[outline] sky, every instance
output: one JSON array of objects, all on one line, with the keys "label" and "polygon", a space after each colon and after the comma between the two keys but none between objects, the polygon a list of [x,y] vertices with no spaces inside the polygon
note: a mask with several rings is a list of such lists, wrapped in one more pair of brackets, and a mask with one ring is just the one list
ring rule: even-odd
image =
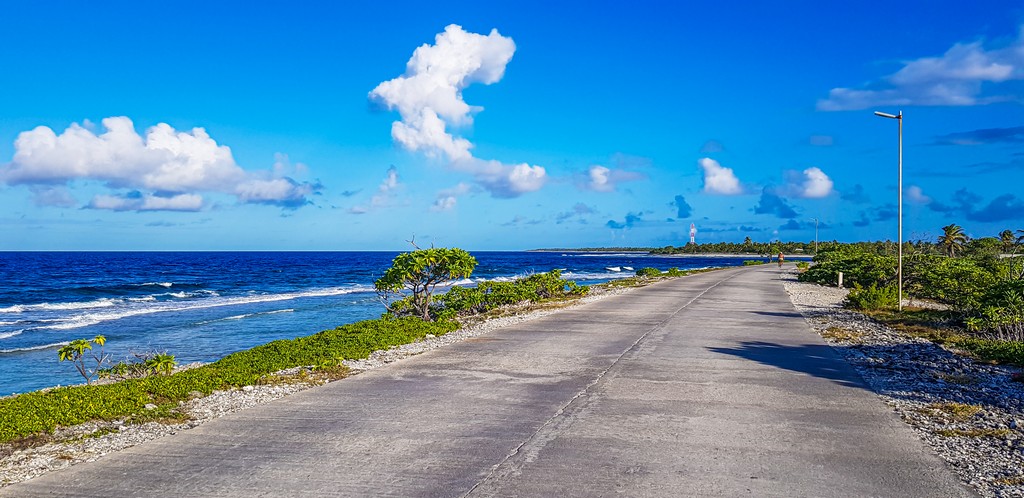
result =
[{"label": "sky", "polygon": [[1015,1],[808,2],[287,2],[0,2],[5,22],[0,45],[0,250],[406,250],[414,243],[473,250],[684,245],[694,223],[698,242],[805,241],[819,240],[896,240],[897,228],[899,122],[872,113],[903,114],[903,239],[935,239],[952,222],[974,238],[1024,226],[1024,4]]}]

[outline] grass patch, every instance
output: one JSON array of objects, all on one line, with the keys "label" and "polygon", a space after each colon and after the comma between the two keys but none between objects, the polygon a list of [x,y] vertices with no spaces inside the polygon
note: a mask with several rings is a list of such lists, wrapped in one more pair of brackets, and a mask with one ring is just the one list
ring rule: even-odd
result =
[{"label": "grass patch", "polygon": [[969,334],[963,329],[952,325],[956,322],[954,312],[939,310],[915,308],[907,308],[902,311],[888,310],[864,312],[869,316],[894,330],[910,336],[923,338],[937,344],[946,346],[964,353],[980,361],[1020,366],[1024,366],[1024,341],[1008,341],[980,338]]},{"label": "grass patch", "polygon": [[864,334],[862,333],[838,327],[832,326],[821,332],[820,335],[827,339],[843,342],[856,342],[863,338]]},{"label": "grass patch", "polygon": [[951,383],[961,385],[973,385],[978,383],[978,378],[970,375],[947,374],[942,372],[936,372],[932,374],[937,378],[947,383]]},{"label": "grass patch", "polygon": [[947,437],[961,437],[980,438],[984,437],[989,438],[1004,438],[1009,435],[1012,431],[1008,429],[990,429],[976,428],[974,429],[943,429],[935,431],[934,433],[940,436]]},{"label": "grass patch", "polygon": [[[33,438],[51,432],[58,427],[67,427],[94,420],[124,420],[130,423],[161,422],[180,422],[188,418],[177,410],[178,402],[219,390],[256,384],[269,379],[274,372],[301,366],[315,366],[322,375],[342,376],[345,372],[337,367],[342,359],[360,359],[368,357],[371,352],[419,340],[428,334],[441,335],[459,328],[456,322],[424,322],[415,318],[399,318],[362,321],[293,340],[280,340],[229,355],[216,362],[168,376],[156,376],[102,385],[79,385],[23,394],[0,400],[0,443],[22,440],[28,442]],[[156,404],[156,409],[146,410],[146,404]]]},{"label": "grass patch", "polygon": [[982,406],[951,402],[944,402],[942,403],[933,403],[928,405],[922,409],[925,413],[936,414],[940,414],[958,421],[965,421],[973,417],[982,410]]}]

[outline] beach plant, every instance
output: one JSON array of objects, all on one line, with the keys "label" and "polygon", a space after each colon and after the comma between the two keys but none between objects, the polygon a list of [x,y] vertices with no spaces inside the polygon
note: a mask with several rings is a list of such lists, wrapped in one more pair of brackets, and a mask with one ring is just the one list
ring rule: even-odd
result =
[{"label": "beach plant", "polygon": [[[207,395],[215,391],[256,384],[270,378],[276,372],[295,367],[315,367],[318,374],[326,370],[334,379],[344,375],[344,366],[337,366],[341,358],[366,359],[372,352],[419,340],[429,335],[440,336],[457,329],[459,324],[449,321],[426,322],[413,316],[362,321],[291,340],[280,340],[231,354],[215,362],[169,375],[155,375],[108,384],[92,384],[64,387],[0,398],[0,443],[94,420],[141,422],[157,419],[179,420],[183,416],[174,412],[179,402],[193,398],[196,394]],[[157,404],[157,409],[147,410],[146,404]]]},{"label": "beach plant", "polygon": [[650,267],[646,267],[640,269],[636,271],[636,276],[641,277],[657,277],[662,275],[662,272],[656,268]]},{"label": "beach plant", "polygon": [[170,375],[173,371],[177,364],[174,356],[164,352],[154,354],[144,362],[147,369],[151,374],[158,375]]},{"label": "beach plant", "polygon": [[411,292],[409,304],[418,317],[426,321],[431,321],[430,308],[431,297],[436,287],[452,281],[470,277],[477,263],[476,259],[464,250],[456,248],[428,248],[400,254],[394,258],[392,265],[374,285],[379,297],[388,310],[394,312],[390,303],[392,299],[399,295],[405,297],[406,292]]},{"label": "beach plant", "polygon": [[[77,372],[83,376],[87,384],[91,384],[94,378],[98,377],[98,373],[109,360],[109,355],[105,354],[103,349],[106,342],[105,336],[97,335],[92,340],[82,339],[72,340],[57,351],[60,362],[69,361],[73,364]],[[94,362],[96,366],[92,369],[88,366]],[[92,348],[94,344],[99,347],[97,351]]]},{"label": "beach plant", "polygon": [[854,309],[865,310],[873,310],[892,309],[897,307],[898,295],[896,286],[884,286],[880,287],[873,284],[867,287],[863,287],[859,283],[855,283],[847,297],[847,306]]}]

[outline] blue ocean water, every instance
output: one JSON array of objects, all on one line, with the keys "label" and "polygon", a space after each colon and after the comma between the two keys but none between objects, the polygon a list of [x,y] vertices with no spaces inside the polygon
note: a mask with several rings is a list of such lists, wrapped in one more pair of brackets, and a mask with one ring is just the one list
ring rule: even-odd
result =
[{"label": "blue ocean water", "polygon": [[[105,335],[108,351],[116,362],[136,353],[165,351],[176,356],[180,363],[213,361],[228,354],[274,340],[302,336],[347,323],[379,316],[384,310],[372,288],[373,281],[387,269],[396,252],[148,252],[142,253],[0,252],[0,395],[82,382],[71,365],[58,363],[56,350],[70,340]],[[633,275],[633,269],[649,266],[661,269],[740,265],[745,258],[651,256],[637,253],[473,252],[479,263],[471,279],[458,283],[464,285],[562,269],[564,276],[585,285]]]}]

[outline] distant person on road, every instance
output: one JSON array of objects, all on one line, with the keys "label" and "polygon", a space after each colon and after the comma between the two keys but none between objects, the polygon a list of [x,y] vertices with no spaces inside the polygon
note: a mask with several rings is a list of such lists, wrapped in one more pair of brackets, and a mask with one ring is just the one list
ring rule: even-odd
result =
[{"label": "distant person on road", "polygon": [[777,259],[779,268],[782,268],[784,261],[784,257],[783,253],[780,252]]}]

